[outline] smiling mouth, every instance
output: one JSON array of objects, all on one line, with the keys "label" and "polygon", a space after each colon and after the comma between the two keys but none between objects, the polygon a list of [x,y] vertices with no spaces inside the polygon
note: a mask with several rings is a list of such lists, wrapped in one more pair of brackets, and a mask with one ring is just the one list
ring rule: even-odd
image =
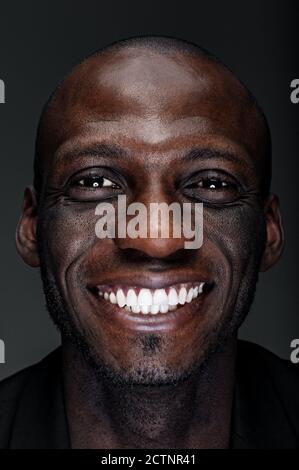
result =
[{"label": "smiling mouth", "polygon": [[173,285],[165,288],[153,289],[129,286],[96,286],[94,293],[99,297],[110,303],[115,305],[124,310],[133,314],[153,315],[164,314],[175,311],[186,304],[190,304],[204,293],[206,286],[206,282],[197,282],[195,283],[182,283]]}]

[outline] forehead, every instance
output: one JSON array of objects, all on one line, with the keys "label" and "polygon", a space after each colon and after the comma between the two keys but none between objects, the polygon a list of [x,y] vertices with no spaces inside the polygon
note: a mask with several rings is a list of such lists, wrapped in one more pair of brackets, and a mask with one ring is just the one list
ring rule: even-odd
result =
[{"label": "forehead", "polygon": [[262,127],[258,114],[244,89],[231,73],[213,61],[203,57],[176,52],[164,54],[145,48],[131,48],[120,51],[94,56],[78,66],[73,71],[65,80],[56,94],[46,119],[45,132],[45,153],[54,154],[59,147],[77,138],[113,139],[150,147],[168,145],[181,140],[183,146],[188,139],[224,139],[241,147],[254,159],[259,152],[260,142],[263,138]]}]

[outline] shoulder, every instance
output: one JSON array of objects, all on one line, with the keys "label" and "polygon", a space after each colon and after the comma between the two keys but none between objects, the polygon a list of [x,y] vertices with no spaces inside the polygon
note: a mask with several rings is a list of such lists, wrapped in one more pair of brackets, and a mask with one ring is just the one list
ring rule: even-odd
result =
[{"label": "shoulder", "polygon": [[257,445],[263,444],[265,448],[276,446],[282,448],[290,446],[297,447],[299,441],[299,365],[294,364],[289,360],[284,360],[260,346],[244,341],[239,341],[237,360],[237,379],[240,401],[239,412],[242,417],[242,428],[246,423],[247,435],[251,434],[250,439],[256,440]]},{"label": "shoulder", "polygon": [[275,354],[260,346],[246,341],[238,341],[238,360],[239,364],[243,369],[246,364],[247,370],[255,370],[255,374],[264,374],[276,384],[281,390],[286,389],[293,392],[293,386],[299,386],[299,364],[294,364],[289,360],[282,359]]},{"label": "shoulder", "polygon": [[27,382],[39,379],[44,375],[48,373],[51,369],[55,368],[59,363],[60,353],[60,348],[58,348],[49,354],[39,362],[24,369],[1,381],[0,384],[0,403],[8,403],[15,400],[24,387]]},{"label": "shoulder", "polygon": [[47,379],[53,370],[59,367],[60,348],[58,348],[36,364],[28,367],[1,381],[0,386],[0,448],[5,447],[10,438],[14,421],[19,405],[25,394],[30,394],[32,390],[40,389],[47,381]]}]

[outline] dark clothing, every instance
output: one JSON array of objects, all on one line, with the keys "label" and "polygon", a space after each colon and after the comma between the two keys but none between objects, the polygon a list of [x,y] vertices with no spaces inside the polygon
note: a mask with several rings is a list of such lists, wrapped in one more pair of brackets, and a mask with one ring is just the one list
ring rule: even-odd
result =
[{"label": "dark clothing", "polygon": [[[231,448],[266,449],[299,448],[299,367],[279,358],[265,349],[250,343],[240,341],[238,347],[238,355],[236,373],[236,383],[231,432]],[[0,383],[0,448],[27,449],[70,448],[68,429],[63,397],[61,367],[61,349],[59,348],[38,363],[20,372]]]}]

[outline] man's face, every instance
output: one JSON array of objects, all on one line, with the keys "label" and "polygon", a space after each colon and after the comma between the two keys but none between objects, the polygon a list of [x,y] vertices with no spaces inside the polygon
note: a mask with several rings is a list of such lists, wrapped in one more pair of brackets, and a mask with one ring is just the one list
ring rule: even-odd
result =
[{"label": "man's face", "polygon": [[[70,336],[97,366],[111,376],[120,380],[143,383],[158,383],[178,380],[192,372],[223,339],[232,336],[248,311],[253,295],[265,241],[265,225],[261,193],[261,163],[264,144],[260,118],[241,87],[228,72],[207,61],[178,54],[164,55],[138,48],[90,59],[73,71],[58,93],[48,117],[43,139],[44,175],[38,226],[40,259],[49,309],[66,337]],[[141,202],[148,206],[150,202],[203,202],[203,246],[196,250],[184,250],[184,239],[153,239],[149,238],[99,239],[95,234],[95,208],[99,202],[108,201],[116,206],[119,194],[125,194],[128,203]],[[150,289],[153,296],[156,289],[164,289],[167,295],[172,287],[178,293],[184,286],[187,290],[204,282],[203,294],[167,313],[135,313],[110,302],[110,295],[122,290],[126,295],[131,288],[138,297],[141,288]]]}]

